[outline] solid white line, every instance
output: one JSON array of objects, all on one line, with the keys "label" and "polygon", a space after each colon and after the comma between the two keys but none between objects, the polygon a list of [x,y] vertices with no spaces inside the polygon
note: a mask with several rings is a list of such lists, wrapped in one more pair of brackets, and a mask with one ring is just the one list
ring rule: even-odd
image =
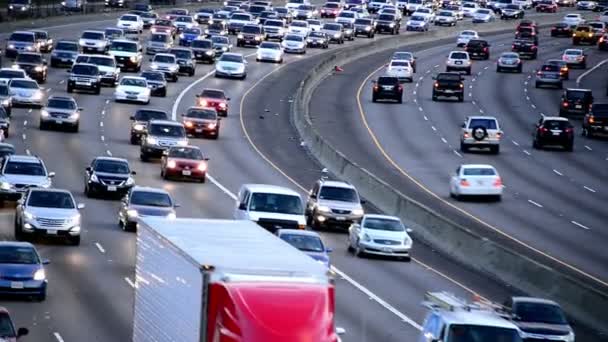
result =
[{"label": "solid white line", "polygon": [[96,241],[95,245],[97,248],[102,254],[105,253],[105,249],[98,243]]},{"label": "solid white line", "polygon": [[593,189],[587,186],[584,186],[585,189],[591,192],[596,193],[596,190]]},{"label": "solid white line", "polygon": [[564,175],[560,172],[554,169],[553,168],[553,172],[560,176],[562,176]]},{"label": "solid white line", "polygon": [[53,335],[58,342],[64,342],[63,338],[61,336],[58,332],[54,332]]},{"label": "solid white line", "polygon": [[540,204],[532,200],[528,200],[528,202],[540,208],[542,208],[544,207]]},{"label": "solid white line", "polygon": [[31,155],[31,153],[29,149],[26,149],[26,153],[27,155]]},{"label": "solid white line", "polygon": [[23,122],[24,127],[25,126],[27,126],[27,122],[29,121],[25,120]]},{"label": "solid white line", "polygon": [[133,288],[135,288],[135,284],[132,280],[127,277],[124,278],[127,283]]},{"label": "solid white line", "polygon": [[604,64],[608,62],[608,59],[607,59],[597,64],[597,65],[590,69],[585,72],[578,77],[577,76],[576,82],[577,86],[581,83],[582,79],[595,70],[600,67]]},{"label": "solid white line", "polygon": [[523,150],[523,154],[524,153],[528,155],[531,155],[530,152],[526,151],[528,150]]},{"label": "solid white line", "polygon": [[370,298],[378,303],[386,309],[397,316],[403,321],[420,331],[422,330],[422,326],[421,326],[413,320],[399,311],[390,304],[386,302],[368,289],[363,286],[338,269],[333,266],[331,268],[332,270]]},{"label": "solid white line", "polygon": [[587,230],[589,230],[592,228],[586,227],[586,226],[579,223],[575,221],[571,221],[571,223],[577,226]]},{"label": "solid white line", "polygon": [[60,81],[59,80],[59,84],[64,84],[65,83],[65,79]]},{"label": "solid white line", "polygon": [[585,144],[585,148],[590,151],[592,151],[592,148],[586,145]]},{"label": "solid white line", "polygon": [[442,142],[447,144],[447,140],[446,139],[442,137],[442,139],[441,137]]}]

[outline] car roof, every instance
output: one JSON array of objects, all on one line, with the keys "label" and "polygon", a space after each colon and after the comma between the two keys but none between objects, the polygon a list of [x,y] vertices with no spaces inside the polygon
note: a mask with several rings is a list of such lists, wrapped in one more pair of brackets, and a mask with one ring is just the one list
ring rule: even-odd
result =
[{"label": "car roof", "polygon": [[7,158],[11,161],[21,162],[32,163],[42,163],[41,159],[39,157],[35,156],[24,155],[20,155],[14,154],[16,155],[11,155]]},{"label": "car roof", "polygon": [[569,121],[568,118],[556,116],[545,116],[544,118],[543,116],[543,121],[562,121],[567,122]]},{"label": "car roof", "polygon": [[138,76],[137,76],[126,75],[122,77],[121,80],[128,79],[144,80],[145,81],[146,79],[142,77]]},{"label": "car roof", "polygon": [[127,43],[138,44],[138,42],[133,41],[126,39],[115,39],[117,40],[113,40],[113,44],[114,42]]},{"label": "car roof", "polygon": [[488,313],[487,311],[475,310],[468,311],[460,310],[450,311],[442,310],[440,315],[445,322],[449,324],[475,325],[478,326],[488,326],[512,329],[518,331],[517,325],[493,313]]},{"label": "car roof", "polygon": [[468,119],[472,120],[476,119],[480,119],[493,120],[498,121],[497,118],[490,116],[469,116]]},{"label": "car roof", "polygon": [[340,187],[342,188],[355,189],[355,187],[347,182],[335,180],[321,180],[322,187],[323,186]]},{"label": "car roof", "polygon": [[18,34],[30,34],[34,35],[35,33],[31,31],[15,31],[11,33]]},{"label": "car roof", "polygon": [[51,188],[34,187],[29,189],[30,192],[48,192],[65,193],[71,195],[72,195],[70,191],[65,189]]},{"label": "car roof", "polygon": [[150,187],[146,186],[139,186],[135,185],[131,190],[131,192],[140,191],[150,192],[166,194],[170,195],[169,192],[161,188]]},{"label": "car roof", "polygon": [[518,296],[514,297],[512,297],[512,301],[515,303],[527,302],[528,303],[548,304],[558,306],[560,305],[554,301],[548,299],[532,297]]},{"label": "car roof", "polygon": [[55,100],[60,100],[71,101],[75,102],[76,101],[73,97],[58,95],[52,95],[50,96],[49,96],[48,100],[54,99]]},{"label": "car roof", "polygon": [[91,30],[84,30],[82,33],[88,32],[92,32],[104,34],[105,33],[104,31],[93,29],[89,29]]},{"label": "car roof", "polygon": [[[30,247],[36,249],[36,247],[32,244],[28,242],[16,241],[0,241],[0,247],[6,246],[17,247]],[[0,307],[0,312],[3,308],[4,307]]]},{"label": "car roof", "polygon": [[574,88],[567,88],[566,91],[571,91],[588,92],[592,92],[592,90],[590,89]]},{"label": "car roof", "polygon": [[170,57],[175,57],[175,55],[170,53],[158,53],[153,56],[155,57],[159,56]]},{"label": "car roof", "polygon": [[484,168],[495,169],[492,165],[486,164],[463,164],[459,166],[462,168]]},{"label": "car roof", "polygon": [[300,196],[299,193],[289,188],[284,187],[275,185],[261,184],[244,184],[243,187],[254,193],[267,193],[282,194],[287,195]]},{"label": "car roof", "polygon": [[221,56],[232,56],[245,58],[243,56],[243,54],[239,53],[225,53]]},{"label": "car roof", "polygon": [[128,163],[128,160],[124,158],[113,157],[103,156],[99,156],[94,158],[94,160],[98,161],[101,160],[108,161],[112,161]]}]

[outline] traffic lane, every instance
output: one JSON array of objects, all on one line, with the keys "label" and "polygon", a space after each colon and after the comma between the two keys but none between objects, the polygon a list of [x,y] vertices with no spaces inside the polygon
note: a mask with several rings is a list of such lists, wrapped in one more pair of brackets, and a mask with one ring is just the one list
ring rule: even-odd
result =
[{"label": "traffic lane", "polygon": [[[608,82],[606,79],[606,75],[608,72],[608,61],[594,70],[588,73],[583,77],[580,78],[580,82],[579,86],[583,88],[587,88],[592,89],[595,101],[596,100],[604,102],[608,101]],[[608,53],[604,51],[597,50],[597,54],[600,59],[604,62],[608,57]],[[590,65],[590,69],[594,66]]]},{"label": "traffic lane", "polygon": [[[414,245],[414,261],[410,263],[381,258],[358,259],[346,251],[347,236],[344,232],[322,231],[322,236],[327,245],[335,249],[331,256],[333,264],[398,309],[421,324],[425,311],[419,304],[427,290],[447,290],[467,297],[471,293],[455,282],[466,284],[485,296],[503,299],[510,293],[500,286],[446,259],[421,245]],[[295,183],[290,182],[284,177],[277,178],[281,185],[298,188],[302,193],[321,176],[320,167],[313,159],[304,156],[299,140],[291,139],[298,134],[291,125],[289,115],[276,116],[271,120],[260,121],[255,114],[260,110],[266,108],[271,108],[273,112],[288,113],[290,105],[289,101],[290,95],[294,94],[299,84],[299,76],[313,66],[315,61],[311,60],[291,65],[261,83],[247,96],[245,110],[242,114],[245,126],[255,146],[292,179]],[[269,87],[282,90],[274,97],[265,96]],[[326,109],[325,114],[334,112]],[[399,286],[399,291],[395,291],[395,286]],[[298,154],[303,157],[294,158]],[[277,149],[277,144],[283,148]]]}]

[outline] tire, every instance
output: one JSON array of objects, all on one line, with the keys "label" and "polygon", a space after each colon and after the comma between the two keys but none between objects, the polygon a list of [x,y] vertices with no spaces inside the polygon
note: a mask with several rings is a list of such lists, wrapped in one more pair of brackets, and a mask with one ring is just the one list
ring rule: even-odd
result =
[{"label": "tire", "polygon": [[501,68],[497,66],[496,68],[496,72],[499,73],[503,72],[502,71],[502,69]]},{"label": "tire", "polygon": [[375,103],[377,102],[377,99],[374,95],[372,98],[372,102]]},{"label": "tire", "polygon": [[140,153],[140,160],[143,162],[147,162],[149,161],[149,157],[144,153]]},{"label": "tire", "polygon": [[136,139],[136,137],[132,135],[130,138],[130,143],[131,145],[135,145],[139,144],[139,141],[137,137]]},{"label": "tire", "polygon": [[573,143],[570,143],[565,146],[564,147],[567,152],[573,152]]},{"label": "tire", "polygon": [[500,152],[500,146],[498,145],[494,146],[492,146],[490,150],[491,152],[491,153],[495,154],[499,154]]},{"label": "tire", "polygon": [[541,84],[537,82],[535,82],[535,88],[540,88],[540,86]]},{"label": "tire", "polygon": [[464,100],[464,95],[460,95],[458,98],[458,102],[463,102]]},{"label": "tire", "polygon": [[17,221],[16,217],[15,216],[14,230],[14,234],[15,240],[20,241],[24,241],[25,239],[24,233],[22,231],[20,226]]},{"label": "tire", "polygon": [[438,98],[434,93],[432,96],[432,101],[437,101],[438,99]]},{"label": "tire", "polygon": [[80,236],[77,236],[73,237],[68,237],[68,243],[73,246],[79,246],[80,244],[81,239]]},{"label": "tire", "polygon": [[540,149],[541,147],[539,143],[536,139],[534,139],[532,145],[533,148],[536,149]]},{"label": "tire", "polygon": [[167,92],[166,87],[160,94],[161,97],[165,97],[167,96]]},{"label": "tire", "polygon": [[99,86],[97,86],[94,91],[95,96],[96,95],[99,95],[100,93],[101,87]]},{"label": "tire", "polygon": [[71,129],[71,132],[76,133],[80,132],[79,131],[79,124],[74,125]]},{"label": "tire", "polygon": [[46,130],[47,129],[47,125],[43,122],[41,120],[39,124],[39,128],[42,132],[42,130]]},{"label": "tire", "polygon": [[67,93],[73,93],[73,89],[69,84],[67,87]]},{"label": "tire", "polygon": [[466,73],[467,75],[471,75],[472,71],[472,69],[470,68],[468,69],[467,69]]},{"label": "tire", "polygon": [[461,141],[460,148],[461,152],[465,152],[465,153],[469,151],[469,149],[467,145],[462,142]]},{"label": "tire", "polygon": [[516,72],[518,73],[522,73],[523,71],[523,69],[521,65],[517,68]]},{"label": "tire", "polygon": [[403,101],[402,97],[399,97],[397,100],[398,103],[401,104],[403,103]]},{"label": "tire", "polygon": [[42,302],[46,300],[46,290],[41,293],[33,297],[35,301]]}]

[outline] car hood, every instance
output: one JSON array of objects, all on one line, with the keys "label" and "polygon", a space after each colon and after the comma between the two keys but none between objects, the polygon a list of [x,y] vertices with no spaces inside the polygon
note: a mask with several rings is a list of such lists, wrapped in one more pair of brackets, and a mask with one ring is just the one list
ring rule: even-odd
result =
[{"label": "car hood", "polygon": [[36,186],[40,186],[45,185],[50,183],[48,178],[45,176],[36,176],[20,175],[6,174],[0,177],[0,181],[4,181],[14,185],[15,184],[23,184]]},{"label": "car hood", "polygon": [[262,49],[258,49],[258,53],[263,54],[273,54],[271,55],[280,54],[281,52],[281,50],[271,49],[266,49],[260,48]]},{"label": "car hood", "polygon": [[106,45],[107,42],[105,41],[100,40],[88,39],[81,38],[80,41],[80,42],[85,44],[88,45]]},{"label": "car hood", "polygon": [[19,96],[25,97],[29,97],[36,93],[39,89],[18,88],[10,88],[11,92]]},{"label": "car hood", "polygon": [[475,13],[473,17],[475,18],[482,19],[489,18],[490,16],[490,14],[476,13]]},{"label": "car hood", "polygon": [[305,219],[303,214],[297,215],[267,212],[249,211],[248,216],[253,221],[257,221],[260,219],[272,219],[288,221],[296,221],[300,224],[305,224]]},{"label": "car hood", "polygon": [[61,56],[75,56],[79,53],[71,50],[59,50],[55,49],[52,53],[52,55]]},{"label": "car hood", "polygon": [[48,113],[52,113],[71,114],[77,111],[76,110],[70,109],[56,108],[50,107],[46,107],[45,109]]},{"label": "car hood", "polygon": [[394,231],[388,231],[372,229],[367,228],[363,227],[362,232],[366,234],[371,237],[369,238],[376,239],[386,239],[402,241],[406,238],[407,234],[403,231],[398,232]]},{"label": "car hood", "polygon": [[570,326],[566,324],[549,324],[545,323],[525,322],[517,321],[516,324],[521,330],[527,333],[534,334],[553,335],[557,335],[561,336],[569,334],[571,330]]},{"label": "car hood", "polygon": [[300,46],[298,47],[304,46],[305,43],[304,42],[289,40],[284,40],[283,42],[284,46],[292,46],[290,47]]},{"label": "car hood", "polygon": [[321,199],[318,202],[319,205],[327,206],[333,209],[346,210],[352,210],[359,209],[362,207],[357,203],[340,201]]},{"label": "car hood", "polygon": [[[158,65],[159,68],[173,68],[178,67],[177,63],[174,64],[172,63],[152,62],[157,65]],[[177,62],[177,58],[176,61]]]},{"label": "car hood", "polygon": [[146,46],[151,46],[158,47],[156,46],[163,47],[167,46],[170,44],[166,42],[165,42],[148,41]]},{"label": "car hood", "polygon": [[[42,268],[40,264],[0,264],[0,273],[3,277],[20,278],[24,279],[33,277],[34,274],[37,270]],[[1,337],[0,341],[2,341]]]},{"label": "car hood", "polygon": [[163,217],[175,212],[173,208],[171,207],[158,207],[154,206],[136,205],[132,205],[134,204],[130,205],[129,209],[133,209],[136,210],[139,216],[159,216]]},{"label": "car hood", "polygon": [[334,36],[333,35],[341,33],[341,31],[335,30],[323,29],[320,31],[330,36]]},{"label": "car hood", "polygon": [[113,178],[119,180],[125,180],[129,178],[131,176],[128,174],[121,174],[113,173],[99,172],[95,171],[95,175],[96,175],[99,177],[106,178],[104,177]]},{"label": "car hood", "polygon": [[77,209],[67,209],[53,208],[39,207],[35,207],[27,206],[26,211],[32,214],[37,217],[48,217],[56,219],[68,219],[77,216],[79,213]]},{"label": "car hood", "polygon": [[423,25],[425,22],[426,21],[410,20],[406,23],[409,25],[414,25],[418,26],[419,25]]},{"label": "car hood", "polygon": [[118,69],[117,67],[106,66],[98,65],[98,68],[101,73],[115,73],[119,70]]}]

